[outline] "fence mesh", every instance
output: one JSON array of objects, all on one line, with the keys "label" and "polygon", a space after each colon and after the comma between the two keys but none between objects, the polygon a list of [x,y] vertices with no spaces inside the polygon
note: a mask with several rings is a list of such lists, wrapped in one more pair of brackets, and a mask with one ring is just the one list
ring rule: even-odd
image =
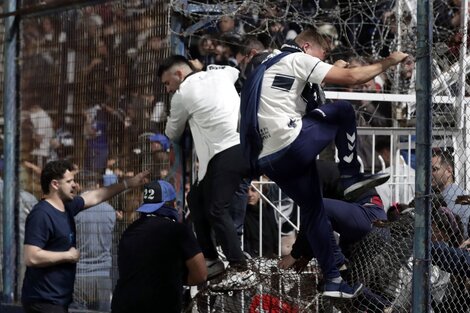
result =
[{"label": "fence mesh", "polygon": [[[151,143],[151,136],[163,132],[169,101],[156,74],[159,63],[170,54],[170,36],[182,36],[188,57],[198,59],[203,63],[235,64],[237,52],[244,52],[244,39],[254,35],[267,49],[276,48],[308,25],[314,25],[331,40],[330,62],[345,59],[360,65],[385,57],[392,51],[401,50],[410,53],[410,58],[403,64],[366,84],[344,88],[325,86],[326,91],[362,92],[362,100],[352,100],[360,126],[375,127],[362,132],[359,154],[365,171],[390,171],[391,179],[382,187],[387,196],[386,209],[396,201],[408,203],[414,195],[414,126],[416,122],[414,98],[416,38],[416,1],[187,1],[113,1],[81,8],[22,18],[20,24],[19,86],[20,118],[20,202],[16,210],[18,241],[22,242],[22,227],[27,214],[41,194],[38,169],[50,159],[69,158],[77,165],[85,189],[91,180],[105,184],[116,181],[144,169],[150,169],[154,178],[167,178],[181,188],[182,174],[175,164],[178,157],[167,142]],[[442,194],[444,202],[433,207],[432,308],[434,312],[469,312],[469,255],[463,242],[468,236],[470,209],[466,198],[456,199],[468,191],[468,97],[468,52],[459,1],[434,1],[432,62],[433,84],[433,193]],[[322,276],[314,263],[303,273],[277,270],[276,260],[254,258],[249,265],[256,273],[257,285],[242,291],[212,291],[209,286],[202,288],[188,304],[187,311],[214,312],[410,312],[411,298],[413,211],[400,214],[400,218],[378,227],[354,247],[347,280],[365,284],[366,291],[353,302],[325,300],[316,290]],[[138,191],[125,193],[109,202],[119,214],[100,214],[91,218],[96,222],[111,228],[112,246],[103,247],[111,269],[111,285],[115,283],[117,271],[115,253],[120,234],[135,217],[134,209],[138,207],[142,197]],[[77,304],[76,308],[108,311],[109,298],[96,293]],[[34,11],[44,5],[63,1],[22,1],[22,7]],[[17,294],[21,294],[21,285],[24,268],[19,244]],[[76,285],[83,290],[93,290],[98,276],[93,274],[90,281],[83,279]],[[181,28],[170,23],[170,16],[181,21]],[[92,230],[85,238],[99,238]]]}]

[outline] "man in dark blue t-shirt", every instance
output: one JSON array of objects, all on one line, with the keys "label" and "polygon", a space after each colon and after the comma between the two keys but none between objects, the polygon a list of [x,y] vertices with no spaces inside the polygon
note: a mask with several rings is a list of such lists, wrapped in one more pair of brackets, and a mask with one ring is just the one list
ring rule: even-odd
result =
[{"label": "man in dark blue t-shirt", "polygon": [[76,234],[74,216],[82,210],[100,203],[108,199],[130,187],[137,187],[147,182],[148,171],[142,172],[133,177],[116,184],[94,190],[80,196],[76,196],[76,184],[74,180],[74,166],[68,161],[60,160],[49,162],[43,169],[41,175],[41,186],[44,196],[39,203],[34,206],[26,221],[25,228],[24,251],[24,259],[27,267],[23,284],[22,295],[22,302],[25,312],[30,313],[42,312],[53,313],[59,313],[68,312],[68,307],[72,300],[73,288],[77,263],[80,254],[76,248]]}]

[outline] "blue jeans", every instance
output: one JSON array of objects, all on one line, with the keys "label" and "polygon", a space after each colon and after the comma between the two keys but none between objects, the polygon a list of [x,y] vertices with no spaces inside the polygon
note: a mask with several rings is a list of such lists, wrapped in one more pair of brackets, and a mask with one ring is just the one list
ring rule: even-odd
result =
[{"label": "blue jeans", "polygon": [[302,129],[295,141],[289,146],[279,152],[260,159],[259,163],[261,170],[281,188],[300,208],[301,228],[310,245],[311,249],[321,268],[326,279],[332,279],[340,276],[336,265],[334,253],[339,249],[334,240],[333,231],[324,208],[321,189],[316,166],[317,155],[334,139],[338,150],[340,160],[339,167],[341,174],[354,175],[359,173],[360,165],[357,159],[357,154],[355,140],[357,136],[354,111],[349,102],[339,101],[332,104],[327,104],[307,115],[302,120]]}]

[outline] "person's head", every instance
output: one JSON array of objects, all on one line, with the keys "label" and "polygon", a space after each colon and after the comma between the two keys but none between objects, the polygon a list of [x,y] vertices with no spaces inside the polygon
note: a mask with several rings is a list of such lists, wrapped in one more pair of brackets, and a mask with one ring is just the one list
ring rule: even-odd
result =
[{"label": "person's head", "polygon": [[376,138],[375,151],[381,156],[384,161],[386,166],[390,166],[390,153],[391,155],[390,146],[390,137],[385,135],[380,135],[376,136]]},{"label": "person's head", "polygon": [[41,172],[41,187],[44,194],[47,195],[53,193],[57,193],[60,198],[64,201],[70,200],[74,198],[75,192],[76,184],[74,180],[74,175],[75,169],[74,164],[67,160],[58,160],[47,163]]},{"label": "person's head", "polygon": [[433,150],[432,163],[432,184],[433,188],[442,191],[448,186],[454,182],[454,166],[453,157],[449,150],[437,149]]},{"label": "person's head", "polygon": [[235,27],[235,19],[233,16],[225,15],[221,17],[218,23],[218,26],[221,33],[231,32],[234,31]]},{"label": "person's head", "polygon": [[334,25],[329,23],[324,24],[320,25],[316,28],[318,33],[326,38],[329,45],[329,47],[330,51],[335,49],[339,44],[339,42],[338,37],[339,39],[338,31]]},{"label": "person's head", "polygon": [[93,190],[100,187],[101,183],[101,178],[97,173],[88,171],[78,171],[74,179],[76,185],[75,189],[77,193],[80,193],[86,191]]},{"label": "person's head", "polygon": [[305,53],[318,58],[321,60],[325,60],[326,57],[329,52],[330,45],[328,39],[324,36],[318,33],[315,29],[311,28],[307,28],[298,35],[296,36],[295,41],[296,43]]},{"label": "person's head", "polygon": [[151,214],[155,213],[159,210],[164,206],[168,208],[174,208],[174,204],[176,197],[176,193],[174,187],[169,183],[163,180],[158,180],[144,185],[143,194],[143,204],[136,211],[145,214]]},{"label": "person's head", "polygon": [[244,65],[248,64],[255,55],[265,50],[266,49],[262,42],[257,39],[253,37],[249,37],[245,39],[244,39],[241,45],[241,47],[236,56],[237,62],[240,65],[244,64]]},{"label": "person's head", "polygon": [[201,55],[202,56],[206,56],[210,54],[214,53],[215,48],[215,44],[214,39],[211,35],[207,34],[201,37],[198,43],[198,50]]},{"label": "person's head", "polygon": [[[368,81],[361,84],[355,85],[350,85],[349,88],[350,91],[359,92],[374,92],[376,91],[376,87],[374,79],[372,79]],[[350,57],[348,60],[348,68],[353,68],[366,66],[370,64],[367,60],[361,57],[359,57],[353,56],[355,57]]]},{"label": "person's head", "polygon": [[[248,189],[248,204],[250,205],[254,205],[258,204],[259,201],[261,196],[259,192],[256,190],[254,186],[250,185]],[[255,187],[259,189],[259,185],[258,185]]]},{"label": "person's head", "polygon": [[165,87],[167,92],[171,93],[175,93],[178,88],[183,81],[193,70],[190,63],[187,58],[181,55],[172,55],[163,61],[163,62],[158,69],[158,76],[161,80]]},{"label": "person's head", "polygon": [[162,151],[165,152],[169,152],[170,146],[170,142],[168,138],[164,135],[159,133],[158,134],[154,134],[148,137],[151,144],[151,151],[154,152],[158,152]]}]

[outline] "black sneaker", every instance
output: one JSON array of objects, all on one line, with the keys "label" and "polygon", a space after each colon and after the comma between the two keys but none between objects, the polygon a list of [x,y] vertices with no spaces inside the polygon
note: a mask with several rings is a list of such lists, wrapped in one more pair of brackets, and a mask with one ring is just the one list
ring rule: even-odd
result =
[{"label": "black sneaker", "polygon": [[351,299],[357,297],[361,293],[363,286],[362,284],[356,284],[351,287],[344,281],[339,282],[341,283],[337,283],[329,281],[324,284],[322,295],[327,297],[347,299]]},{"label": "black sneaker", "polygon": [[[386,182],[390,178],[390,174],[386,173],[372,174],[362,174],[362,173],[356,177],[354,177],[343,179],[343,186],[348,186],[344,191],[344,197],[347,201],[356,199],[358,197],[368,190],[376,186],[378,186]],[[354,183],[349,184],[344,181],[354,181]]]}]

